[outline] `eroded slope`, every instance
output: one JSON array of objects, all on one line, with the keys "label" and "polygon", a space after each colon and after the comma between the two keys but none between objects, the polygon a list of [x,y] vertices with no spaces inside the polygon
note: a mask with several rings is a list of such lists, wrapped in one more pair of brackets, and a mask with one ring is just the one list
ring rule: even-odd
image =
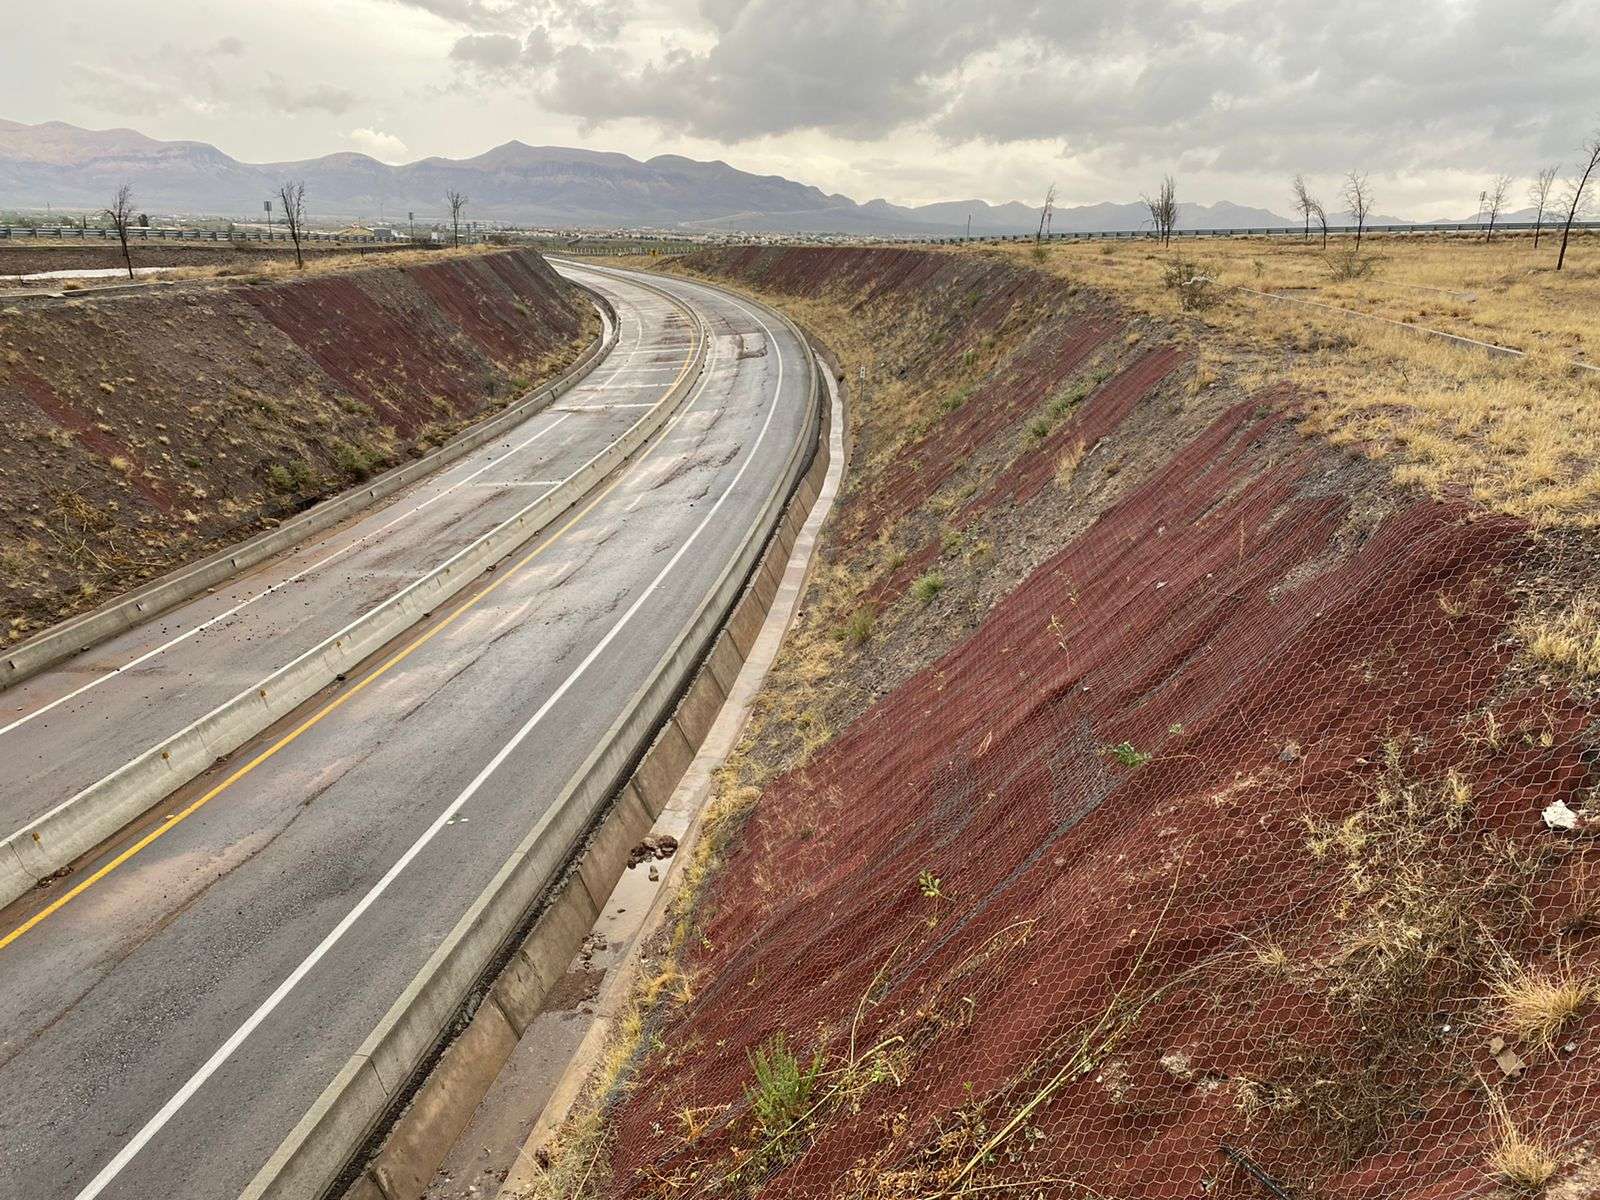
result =
[{"label": "eroded slope", "polygon": [[0,310],[0,418],[13,450],[0,467],[0,604],[13,640],[244,536],[408,455],[418,455],[573,361],[598,330],[592,306],[532,252],[511,251],[248,285],[184,287],[125,298],[16,306]]},{"label": "eroded slope", "polygon": [[1594,581],[1586,535],[1532,530],[1514,517],[1394,487],[1386,469],[1300,433],[1292,395],[1244,392],[1197,372],[1163,327],[1011,260],[887,250],[789,250],[696,255],[687,265],[782,302],[831,342],[856,393],[856,458],[812,593],[718,801],[663,971],[649,986],[639,1040],[599,1125],[551,1169],[551,1194],[1152,1197],[1590,1195],[1597,1181],[1586,1136],[1600,1110],[1600,1062],[1593,1053],[1600,914],[1593,818],[1594,698],[1580,655],[1528,652],[1541,631],[1584,628],[1569,599]]}]

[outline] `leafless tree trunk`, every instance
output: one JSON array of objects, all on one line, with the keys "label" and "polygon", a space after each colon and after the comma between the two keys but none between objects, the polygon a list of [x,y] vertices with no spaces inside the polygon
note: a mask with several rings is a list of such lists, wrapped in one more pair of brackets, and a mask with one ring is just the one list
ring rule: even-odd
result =
[{"label": "leafless tree trunk", "polygon": [[129,243],[129,229],[134,217],[131,183],[123,183],[117,190],[111,207],[103,211],[104,215],[111,220],[119,239],[129,279],[134,280],[134,274]]},{"label": "leafless tree trunk", "polygon": [[1550,207],[1551,195],[1555,180],[1559,170],[1559,163],[1540,170],[1529,190],[1528,198],[1535,211],[1535,229],[1534,248],[1537,249],[1541,237],[1543,220]]},{"label": "leafless tree trunk", "polygon": [[1040,245],[1051,221],[1056,193],[1056,186],[1053,181],[1047,191],[1040,217],[1040,223],[1036,239],[1036,245]]},{"label": "leafless tree trunk", "polygon": [[1347,175],[1344,187],[1344,200],[1350,212],[1354,215],[1357,225],[1357,249],[1360,245],[1366,221],[1372,210],[1374,201],[1367,174],[1352,170]]},{"label": "leafless tree trunk", "polygon": [[1318,201],[1313,198],[1310,202],[1310,215],[1317,221],[1321,235],[1321,248],[1326,252],[1328,237],[1328,219],[1325,207]]},{"label": "leafless tree trunk", "polygon": [[1177,220],[1177,206],[1175,182],[1171,176],[1166,175],[1155,199],[1143,196],[1143,202],[1150,213],[1155,232],[1164,245],[1168,245]]},{"label": "leafless tree trunk", "polygon": [[1312,198],[1304,181],[1303,176],[1297,173],[1293,181],[1293,189],[1295,196],[1295,210],[1302,215],[1304,223],[1303,240],[1309,240],[1311,221],[1317,202]]},{"label": "leafless tree trunk", "polygon": [[303,181],[286,181],[280,186],[279,195],[286,225],[294,247],[298,268],[303,269],[302,239],[304,231],[305,185]]},{"label": "leafless tree trunk", "polygon": [[447,201],[449,206],[454,234],[454,245],[460,247],[460,220],[461,214],[468,202],[468,198],[465,194],[455,190],[447,191]]},{"label": "leafless tree trunk", "polygon": [[1504,210],[1513,181],[1510,176],[1502,175],[1495,178],[1485,193],[1488,219],[1488,227],[1485,240],[1491,242],[1498,218]]},{"label": "leafless tree trunk", "polygon": [[1582,171],[1569,183],[1566,197],[1568,212],[1565,220],[1556,270],[1562,269],[1572,226],[1577,217],[1583,212],[1586,199],[1586,190],[1591,178],[1600,162],[1600,128],[1598,126],[1582,146]]}]

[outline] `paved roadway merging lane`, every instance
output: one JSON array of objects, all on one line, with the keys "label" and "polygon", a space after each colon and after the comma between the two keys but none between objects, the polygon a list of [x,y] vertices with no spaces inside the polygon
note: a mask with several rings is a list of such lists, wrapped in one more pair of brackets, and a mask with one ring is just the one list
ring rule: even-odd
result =
[{"label": "paved roadway merging lane", "polygon": [[[652,447],[474,588],[302,711],[288,737],[279,726],[173,797],[163,810],[211,797],[133,857],[0,949],[0,1197],[204,1200],[236,1196],[364,1039],[627,704],[668,643],[705,599],[807,426],[805,351],[769,313],[686,281],[659,281],[698,309],[711,335],[708,368],[694,395]],[[167,708],[273,638],[220,625],[182,645],[214,649],[128,693],[108,683],[37,719],[63,755],[87,754],[106,731],[134,719],[164,720]],[[566,268],[609,293],[623,319],[622,350],[561,409],[639,395],[624,371],[683,361],[691,331],[657,309],[657,348],[643,351],[650,304],[617,276]],[[501,442],[490,476],[502,487],[471,488],[464,522],[514,480],[556,478],[554,435],[514,453],[506,448],[564,417],[552,412]],[[376,578],[403,584],[420,560],[386,566],[381,556],[336,570],[307,614]],[[50,906],[49,889],[0,911],[0,940]],[[463,463],[426,486],[444,488],[476,468]],[[563,421],[616,427],[608,415],[581,413]],[[421,539],[458,538],[455,521],[444,521]],[[227,786],[217,787],[268,746],[278,747]],[[163,635],[146,631],[121,653],[158,643]],[[249,587],[207,599],[224,609]],[[272,583],[283,564],[250,578]],[[44,751],[19,767],[39,773]],[[49,702],[47,675],[32,701]]]}]

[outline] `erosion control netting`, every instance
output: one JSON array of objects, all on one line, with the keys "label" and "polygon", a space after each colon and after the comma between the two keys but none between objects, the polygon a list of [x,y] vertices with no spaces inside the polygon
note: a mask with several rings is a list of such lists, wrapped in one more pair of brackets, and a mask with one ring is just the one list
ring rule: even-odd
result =
[{"label": "erosion control netting", "polygon": [[[1552,568],[1550,547],[1514,521],[1455,503],[1352,493],[1350,463],[1296,438],[1279,413],[1252,403],[1233,406],[1030,574],[965,641],[879,701],[803,767],[769,784],[706,895],[684,969],[689,1000],[655,1010],[641,1062],[609,1112],[609,1192],[617,1196],[1433,1197],[1600,1194],[1588,1139],[1600,1110],[1593,981],[1600,972],[1600,869],[1591,835],[1594,712],[1574,683],[1529,669],[1523,655],[1524,581]],[[1577,820],[1569,832],[1543,815],[1559,801]],[[1008,486],[1031,487],[1021,458]]]}]

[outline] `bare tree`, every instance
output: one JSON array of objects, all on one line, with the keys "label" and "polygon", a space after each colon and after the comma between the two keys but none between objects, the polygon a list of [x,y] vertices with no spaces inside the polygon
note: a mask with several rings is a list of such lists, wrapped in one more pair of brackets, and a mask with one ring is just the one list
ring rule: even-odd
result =
[{"label": "bare tree", "polygon": [[468,197],[462,192],[455,190],[449,190],[446,195],[449,207],[454,234],[454,245],[460,247],[460,234],[461,214],[468,202]]},{"label": "bare tree", "polygon": [[1150,214],[1156,235],[1164,245],[1170,244],[1170,238],[1176,223],[1178,206],[1177,206],[1175,180],[1168,174],[1163,180],[1157,196],[1153,199],[1147,195],[1141,197]]},{"label": "bare tree", "polygon": [[280,186],[278,194],[282,207],[284,220],[294,247],[298,268],[303,269],[302,239],[304,232],[305,200],[305,185],[303,181],[286,181]]},{"label": "bare tree", "polygon": [[1535,229],[1534,248],[1538,247],[1542,231],[1542,226],[1545,215],[1551,210],[1551,194],[1559,169],[1559,164],[1554,164],[1539,171],[1529,189],[1528,197],[1530,204],[1535,209]]},{"label": "bare tree", "polygon": [[1303,239],[1309,241],[1311,222],[1317,203],[1310,194],[1302,175],[1297,173],[1292,184],[1295,197],[1294,208],[1303,218],[1304,226]]},{"label": "bare tree", "polygon": [[1040,245],[1053,217],[1053,210],[1056,194],[1056,186],[1053,181],[1047,191],[1041,214],[1039,228],[1036,237],[1036,245]]},{"label": "bare tree", "polygon": [[1581,171],[1570,180],[1563,200],[1568,210],[1564,224],[1556,271],[1562,269],[1572,226],[1577,217],[1584,211],[1587,187],[1600,162],[1600,125],[1598,125],[1582,145],[1580,162]]},{"label": "bare tree", "polygon": [[1319,227],[1321,235],[1321,248],[1326,252],[1328,239],[1329,223],[1325,207],[1321,202],[1315,199],[1309,200],[1310,208],[1310,217],[1316,221]]},{"label": "bare tree", "polygon": [[1374,198],[1368,180],[1367,174],[1353,170],[1348,173],[1344,185],[1343,198],[1348,209],[1355,218],[1357,226],[1357,237],[1356,246],[1359,248],[1364,231],[1365,223],[1373,208]]},{"label": "bare tree", "polygon": [[1502,175],[1495,178],[1485,192],[1488,223],[1485,241],[1491,241],[1498,220],[1505,207],[1513,181],[1509,175]]},{"label": "bare tree", "polygon": [[134,219],[131,183],[123,183],[118,188],[111,207],[103,211],[104,215],[111,221],[119,239],[129,279],[134,279],[134,272],[129,244],[129,229]]}]

